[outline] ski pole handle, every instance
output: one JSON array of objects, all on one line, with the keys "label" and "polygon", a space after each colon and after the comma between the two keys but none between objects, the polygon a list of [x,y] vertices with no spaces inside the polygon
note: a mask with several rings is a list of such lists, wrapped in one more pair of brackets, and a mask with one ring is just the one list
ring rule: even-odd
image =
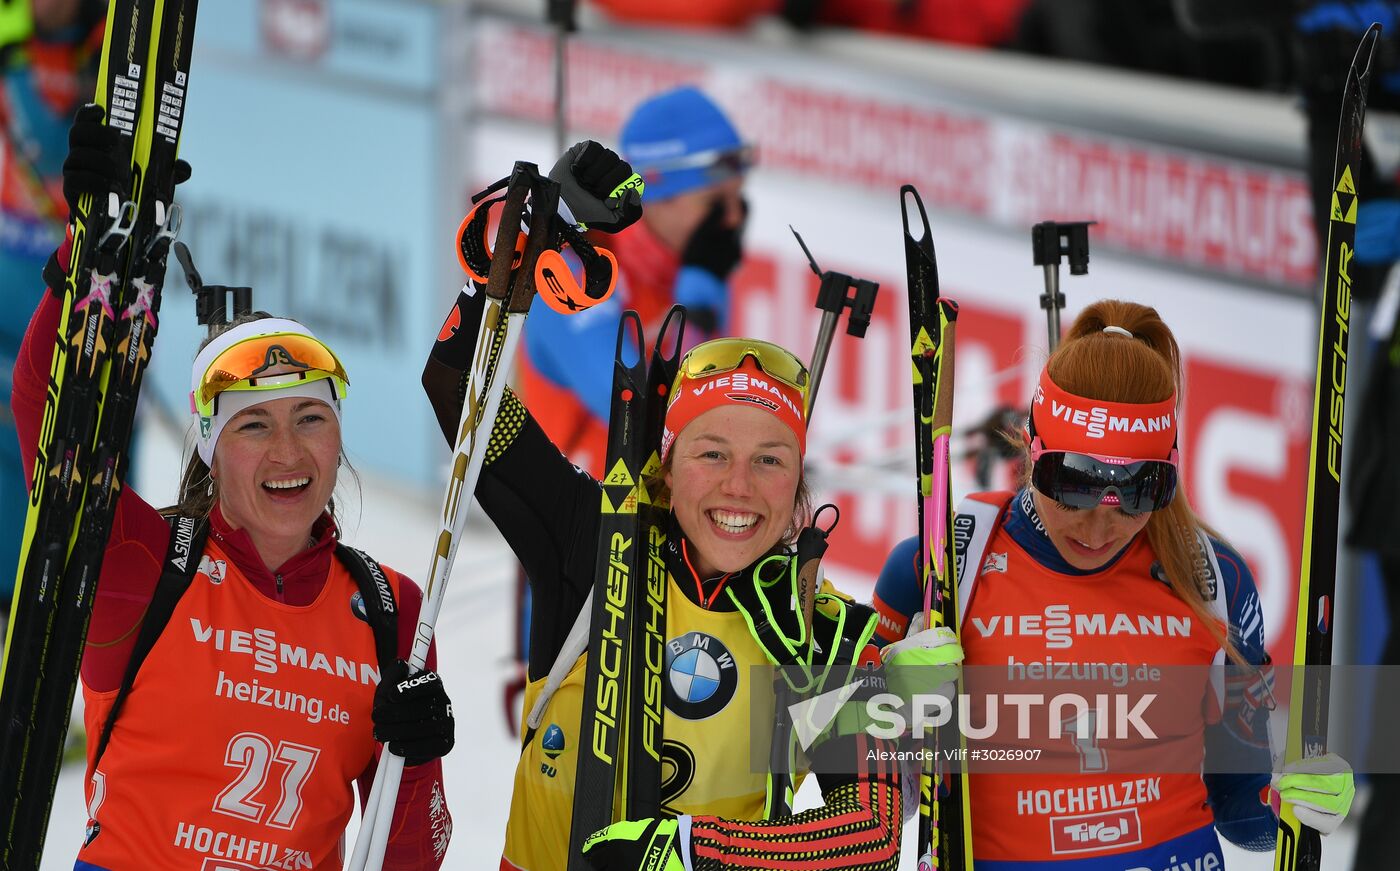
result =
[{"label": "ski pole handle", "polygon": [[[815,597],[818,589],[821,560],[828,547],[828,537],[840,520],[839,508],[832,504],[824,504],[814,514],[812,524],[801,530],[796,543],[796,558],[798,562],[797,593],[802,610],[804,631],[810,641]],[[829,508],[835,515],[829,526],[824,529],[817,524],[818,517]]]}]

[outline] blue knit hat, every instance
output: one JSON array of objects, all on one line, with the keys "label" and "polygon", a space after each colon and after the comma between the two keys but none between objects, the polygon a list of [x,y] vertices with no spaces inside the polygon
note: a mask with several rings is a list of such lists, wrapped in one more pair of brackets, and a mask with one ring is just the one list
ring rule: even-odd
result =
[{"label": "blue knit hat", "polygon": [[653,202],[666,199],[718,182],[749,168],[748,150],[735,127],[724,113],[710,98],[693,86],[683,86],[651,97],[637,106],[623,126],[620,136],[621,154],[643,178],[646,184],[645,200]]}]

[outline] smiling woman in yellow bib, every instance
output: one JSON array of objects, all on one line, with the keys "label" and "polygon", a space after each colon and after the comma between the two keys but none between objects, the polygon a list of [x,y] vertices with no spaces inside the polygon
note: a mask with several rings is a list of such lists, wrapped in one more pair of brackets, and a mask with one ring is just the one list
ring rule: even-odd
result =
[{"label": "smiling woman in yellow bib", "polygon": [[[794,649],[812,650],[811,670],[826,672],[829,688],[843,687],[857,670],[880,662],[872,644],[876,614],[825,586],[816,597],[810,637],[804,637],[796,602],[795,539],[811,519],[804,472],[808,371],[790,351],[766,341],[730,337],[701,343],[683,357],[667,398],[658,480],[671,505],[662,552],[666,583],[662,802],[659,816],[616,823],[588,838],[583,847],[590,867],[608,871],[749,867],[773,869],[894,869],[899,857],[902,803],[896,765],[878,751],[890,745],[839,719],[808,751],[825,804],[797,815],[766,803],[770,774],[752,760],[769,758],[774,709],[770,684],[752,687],[751,667],[789,663]],[[601,485],[560,453],[513,394],[506,392],[475,496],[526,568],[533,590],[526,711],[542,709],[538,728],[524,734],[500,868],[506,871],[553,871],[567,866],[581,728],[588,656],[569,646],[569,635],[593,586],[599,545]],[[462,375],[469,370],[485,293],[462,293],[452,313],[426,368],[423,381],[448,439],[455,434],[462,404]],[[561,654],[563,676],[556,688],[546,679]],[[605,172],[574,167],[577,176]],[[588,153],[616,160],[600,149]]]}]

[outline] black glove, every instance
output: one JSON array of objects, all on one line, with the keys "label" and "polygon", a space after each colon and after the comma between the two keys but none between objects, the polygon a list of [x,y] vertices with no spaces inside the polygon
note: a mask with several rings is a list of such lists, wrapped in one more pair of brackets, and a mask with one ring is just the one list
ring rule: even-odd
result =
[{"label": "black glove", "polygon": [[69,134],[69,152],[63,164],[63,193],[71,215],[77,211],[79,197],[84,194],[100,195],[113,191],[124,197],[127,193],[131,166],[122,164],[116,156],[121,135],[118,130],[103,123],[105,113],[101,106],[88,103],[78,110]]},{"label": "black glove", "polygon": [[[123,198],[129,195],[130,164],[117,158],[121,135],[118,130],[103,123],[105,115],[103,108],[96,104],[85,104],[77,112],[69,134],[69,150],[62,167],[63,194],[71,215],[77,212],[79,198],[85,194],[100,196],[113,191]],[[47,285],[56,296],[62,299],[67,263],[60,263],[57,250],[43,269],[43,276]],[[191,177],[191,167],[185,160],[177,159],[172,170],[173,183],[177,186]],[[60,252],[66,246],[66,242],[60,246]]]},{"label": "black glove", "polygon": [[[726,204],[721,200],[716,200],[707,214],[691,235],[681,254],[681,266],[696,266],[714,274],[721,282],[727,280],[742,258],[742,236],[745,220],[732,227],[726,225]],[[747,203],[741,200],[745,216],[747,216]]]},{"label": "black glove", "polygon": [[[69,134],[69,151],[62,168],[63,180],[63,193],[71,214],[77,211],[77,201],[82,194],[100,195],[112,191],[125,198],[129,191],[130,166],[117,158],[121,132],[103,123],[105,115],[103,108],[96,104],[87,104],[79,108]],[[191,177],[191,167],[185,160],[176,159],[172,173],[174,184],[179,185]]]},{"label": "black glove", "polygon": [[446,755],[454,746],[454,722],[450,700],[437,673],[425,670],[409,677],[407,662],[398,660],[381,675],[381,681],[376,691],[372,711],[374,739],[387,745],[390,751],[404,758],[407,766],[419,765]]},{"label": "black glove", "polygon": [[591,139],[574,145],[559,159],[549,173],[549,177],[560,184],[562,197],[577,220],[590,228],[609,233],[615,233],[629,226],[641,217],[644,185],[631,166],[615,152]]}]

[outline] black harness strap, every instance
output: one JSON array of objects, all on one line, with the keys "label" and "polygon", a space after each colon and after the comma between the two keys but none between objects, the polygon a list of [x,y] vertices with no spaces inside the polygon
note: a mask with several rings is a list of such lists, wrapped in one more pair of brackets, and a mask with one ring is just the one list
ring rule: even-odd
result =
[{"label": "black harness strap", "polygon": [[336,556],[349,572],[355,582],[365,606],[367,620],[374,635],[376,651],[381,673],[398,658],[398,610],[392,589],[382,568],[376,561],[363,551],[339,542],[335,550]]},{"label": "black harness strap", "polygon": [[112,729],[134,682],[137,672],[167,624],[177,604],[189,586],[198,567],[208,532],[208,519],[177,515],[171,519],[171,535],[163,570],[149,604],[117,695],[105,721],[99,739],[93,766],[95,770],[110,739]]}]

